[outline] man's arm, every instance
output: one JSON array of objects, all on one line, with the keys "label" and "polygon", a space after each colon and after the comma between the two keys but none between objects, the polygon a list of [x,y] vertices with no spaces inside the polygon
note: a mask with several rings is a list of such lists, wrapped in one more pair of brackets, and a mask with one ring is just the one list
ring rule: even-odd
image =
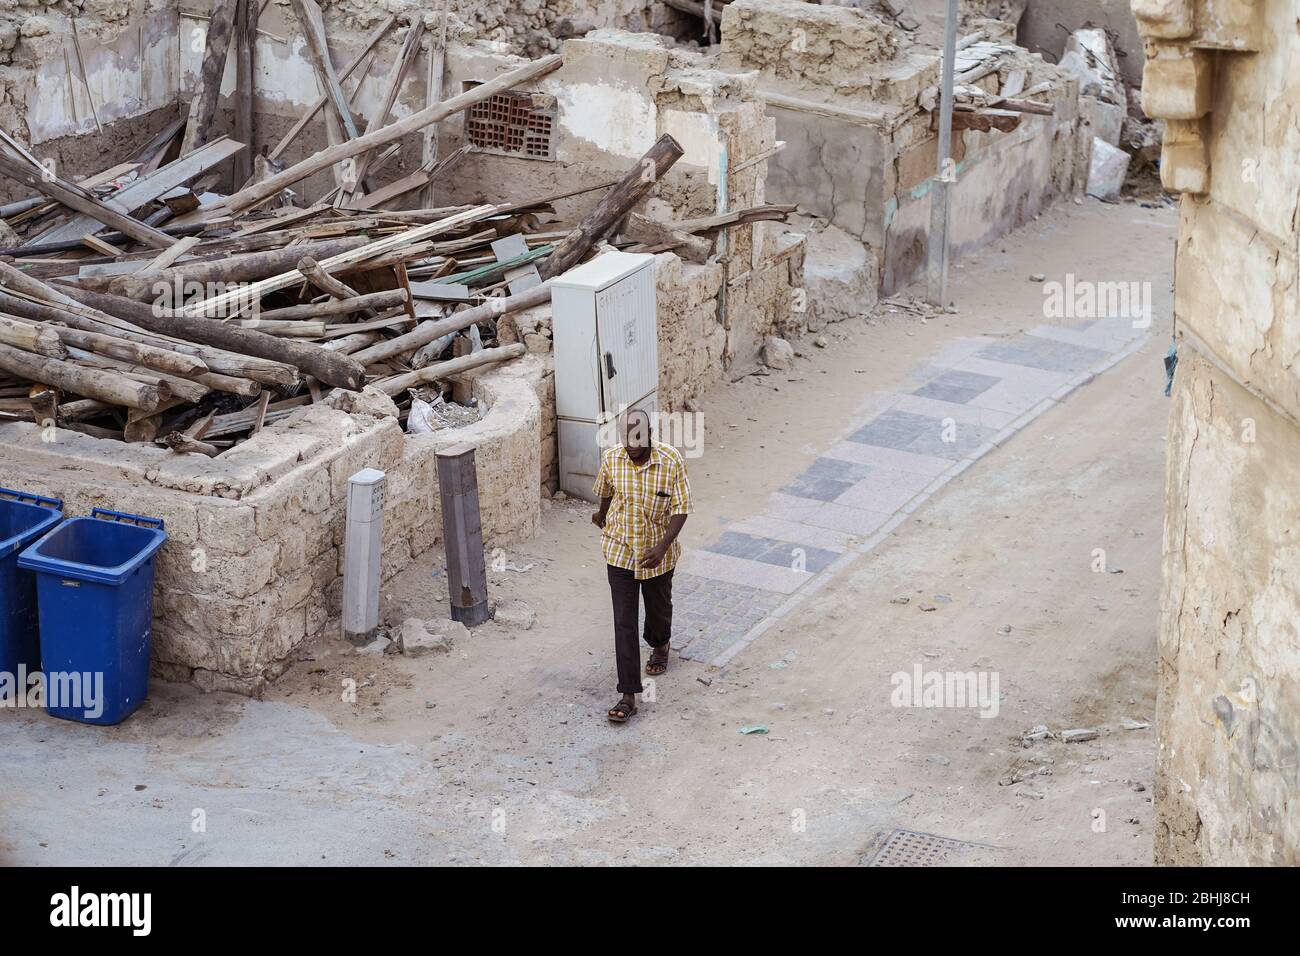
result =
[{"label": "man's arm", "polygon": [[592,522],[598,527],[603,529],[604,527],[608,511],[612,501],[612,496],[608,497],[601,497],[599,509],[592,516]]},{"label": "man's arm", "polygon": [[644,554],[639,563],[642,568],[652,568],[662,564],[666,557],[669,549],[680,533],[688,517],[686,514],[675,514],[670,517],[666,532],[662,540]]}]

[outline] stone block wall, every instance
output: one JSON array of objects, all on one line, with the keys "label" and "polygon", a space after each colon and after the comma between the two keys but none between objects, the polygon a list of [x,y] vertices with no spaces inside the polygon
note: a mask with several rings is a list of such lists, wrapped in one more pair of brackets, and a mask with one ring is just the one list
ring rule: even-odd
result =
[{"label": "stone block wall", "polygon": [[541,365],[529,357],[474,378],[473,392],[489,410],[483,420],[464,428],[420,436],[404,436],[396,419],[310,405],[214,460],[23,424],[0,424],[0,485],[63,498],[68,515],[87,515],[95,506],[163,518],[169,537],[157,560],[153,664],[160,677],[193,681],[206,688],[256,694],[287,667],[296,646],[339,626],[348,477],[367,466],[387,472],[382,577],[387,580],[441,540],[441,518],[436,466],[437,450],[464,442],[475,445],[484,540],[498,546],[534,535],[541,517],[538,494]]},{"label": "stone block wall", "polygon": [[[722,63],[729,71],[756,71],[784,150],[772,159],[768,194],[776,202],[798,202],[804,210],[826,219],[869,247],[879,263],[880,292],[887,295],[909,284],[923,273],[930,216],[930,186],[937,169],[937,138],[930,113],[918,107],[924,91],[939,81],[940,58],[934,48],[917,46],[875,14],[848,6],[819,6],[796,0],[735,0],[724,13]],[[1020,126],[1010,133],[959,131],[954,135],[953,157],[957,164],[950,227],[955,255],[962,256],[1022,225],[1058,198],[1081,192],[1087,172],[1091,129],[1080,117],[1077,81],[1024,49],[1003,57],[998,70],[972,83],[995,93],[1010,70],[1024,69],[1027,88],[1046,83],[1054,116],[1022,115]]]},{"label": "stone block wall", "polygon": [[1143,95],[1146,112],[1167,122],[1161,174],[1166,186],[1182,192],[1175,297],[1179,360],[1170,412],[1157,720],[1160,743],[1156,771],[1156,862],[1174,865],[1296,865],[1300,860],[1300,505],[1300,266],[1296,253],[1300,227],[1300,50],[1295,43],[1296,9],[1292,0],[1134,0],[1133,9],[1147,42]]}]

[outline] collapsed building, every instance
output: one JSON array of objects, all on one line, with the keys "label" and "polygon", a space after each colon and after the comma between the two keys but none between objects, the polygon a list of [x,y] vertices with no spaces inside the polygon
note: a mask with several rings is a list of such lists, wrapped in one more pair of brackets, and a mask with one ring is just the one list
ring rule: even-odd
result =
[{"label": "collapsed building", "polygon": [[[680,155],[614,229],[604,229],[592,252],[622,248],[653,254],[657,293],[659,410],[684,409],[706,386],[753,368],[770,336],[793,337],[822,322],[866,313],[874,299],[914,281],[925,263],[928,186],[937,170],[935,90],[941,59],[908,22],[879,11],[779,0],[717,2],[705,24],[692,4],[646,2],[481,4],[403,4],[394,14],[349,1],[328,4],[315,22],[310,1],[263,3],[232,46],[238,51],[205,87],[215,24],[233,0],[216,0],[208,13],[152,1],[88,5],[73,19],[60,3],[5,12],[2,125],[13,134],[10,161],[25,151],[61,181],[86,175],[105,199],[142,177],[138,167],[96,183],[92,175],[144,154],[155,169],[190,133],[185,122],[207,90],[214,129],[248,137],[242,175],[216,163],[185,182],[175,208],[200,223],[192,258],[167,265],[185,276],[230,253],[230,237],[285,224],[286,247],[340,233],[359,244],[405,230],[404,210],[458,210],[513,230],[504,237],[453,232],[420,255],[383,261],[385,275],[415,270],[435,277],[468,248],[489,264],[464,274],[475,299],[497,294],[582,227],[602,194],[669,136]],[[339,628],[347,478],[367,466],[388,474],[381,576],[386,581],[439,544],[442,529],[436,467],[439,450],[474,446],[484,538],[492,548],[531,536],[559,478],[552,305],[545,301],[476,323],[501,362],[471,370],[446,364],[439,378],[474,415],[417,431],[405,354],[368,366],[365,391],[297,381],[221,409],[233,439],[203,441],[204,399],[167,419],[166,410],[81,422],[32,414],[22,379],[5,375],[0,393],[0,484],[61,497],[72,514],[103,507],[164,518],[170,538],[159,557],[153,659],[158,675],[255,695],[288,666],[298,645]],[[979,16],[963,21],[953,215],[956,254],[975,249],[1086,186],[1098,113],[1076,76],[1014,46],[1011,23]],[[431,149],[422,128],[371,154],[373,182],[359,188],[328,161],[259,198],[258,218],[203,225],[202,210],[292,171],[347,139],[328,118],[340,94],[366,134],[483,87],[550,54],[560,59],[543,74],[440,119]],[[126,251],[92,232],[78,252],[79,230],[19,182],[3,180],[4,195],[23,216],[44,215],[71,247],[24,258],[23,244],[49,245],[45,228],[3,240],[14,259],[55,289],[123,289],[159,250]],[[426,316],[414,311],[373,332],[353,355]],[[796,203],[814,219],[816,238],[783,222]],[[522,257],[493,260],[487,241],[523,241]],[[825,252],[829,235],[852,244],[851,265]],[[718,44],[687,42],[703,28],[720,30]],[[165,215],[159,196],[130,212]],[[314,348],[349,330],[325,326]],[[351,190],[359,209],[330,204]]]}]

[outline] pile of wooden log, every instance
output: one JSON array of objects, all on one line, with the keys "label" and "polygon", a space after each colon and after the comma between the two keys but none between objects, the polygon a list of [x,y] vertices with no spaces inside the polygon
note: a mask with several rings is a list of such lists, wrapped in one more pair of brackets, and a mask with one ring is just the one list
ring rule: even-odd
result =
[{"label": "pile of wooden log", "polygon": [[[468,150],[422,163],[419,175],[378,187],[371,180],[407,134],[427,132],[442,120],[505,90],[530,83],[560,67],[559,56],[543,57],[446,100],[432,94],[428,107],[389,123],[392,95],[362,131],[356,128],[338,83],[369,57],[391,18],[352,64],[335,74],[314,0],[294,0],[325,94],[286,139],[319,113],[331,131],[329,147],[277,171],[272,161],[285,146],[251,160],[243,143],[224,136],[205,141],[216,107],[216,95],[232,36],[243,78],[259,0],[216,0],[199,89],[187,112],[127,161],[75,182],[54,173],[20,143],[0,130],[0,174],[26,186],[33,195],[0,208],[18,244],[0,250],[0,421],[33,421],[108,439],[150,443],[214,457],[296,409],[327,397],[331,390],[373,387],[394,398],[404,416],[413,390],[450,389],[456,375],[522,354],[522,345],[496,343],[496,322],[502,315],[548,301],[549,279],[580,263],[602,241],[637,251],[675,250],[703,262],[719,229],[758,219],[783,219],[793,206],[768,206],[679,223],[654,222],[631,212],[683,153],[671,136],[664,136],[618,180],[596,182],[577,190],[494,205],[428,207],[429,186]],[[339,186],[323,201],[303,208],[285,199],[289,186],[331,169]],[[555,201],[589,194],[593,204],[580,222],[556,221]],[[388,81],[394,96],[420,45],[418,20]],[[213,193],[218,165],[232,159],[239,188],[226,195]],[[251,135],[247,119],[237,109],[237,134]]]}]

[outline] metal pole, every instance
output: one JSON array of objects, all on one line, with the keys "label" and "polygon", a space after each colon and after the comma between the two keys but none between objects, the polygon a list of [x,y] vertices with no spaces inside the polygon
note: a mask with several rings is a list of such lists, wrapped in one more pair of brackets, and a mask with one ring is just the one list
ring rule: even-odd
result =
[{"label": "metal pole", "polygon": [[927,298],[931,304],[942,307],[947,305],[947,289],[949,246],[948,233],[951,185],[955,180],[955,169],[951,161],[952,145],[952,127],[958,0],[948,0],[945,29],[938,140],[937,175],[931,190],[931,223],[929,236]]},{"label": "metal pole", "polygon": [[437,468],[441,502],[451,613],[451,618],[471,627],[484,623],[489,617],[486,572],[480,516],[474,447],[462,444],[437,452]]}]

